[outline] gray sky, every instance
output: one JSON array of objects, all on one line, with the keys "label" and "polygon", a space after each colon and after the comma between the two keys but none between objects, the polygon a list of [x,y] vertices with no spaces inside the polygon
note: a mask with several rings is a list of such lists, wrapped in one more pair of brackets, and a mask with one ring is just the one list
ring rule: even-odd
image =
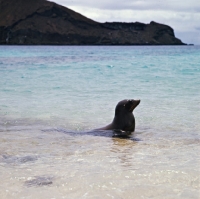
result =
[{"label": "gray sky", "polygon": [[153,21],[171,26],[174,30],[176,37],[182,40],[182,42],[187,43],[200,44],[200,0],[101,0],[97,1],[91,0],[50,0],[73,10],[80,13],[85,16],[96,21],[101,22],[111,22],[115,21],[120,22],[134,22],[136,21],[146,23],[150,23],[150,21]]}]

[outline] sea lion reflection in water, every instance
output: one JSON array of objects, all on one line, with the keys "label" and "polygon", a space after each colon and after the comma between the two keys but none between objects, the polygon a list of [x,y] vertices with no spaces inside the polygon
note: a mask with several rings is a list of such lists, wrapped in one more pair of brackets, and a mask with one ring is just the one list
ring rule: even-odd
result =
[{"label": "sea lion reflection in water", "polygon": [[118,103],[115,109],[115,115],[113,121],[108,125],[104,127],[96,129],[97,130],[113,130],[114,132],[114,136],[127,136],[134,132],[135,128],[135,118],[133,114],[133,110],[139,105],[140,101],[141,100],[137,100],[131,99],[129,100],[123,100]]}]

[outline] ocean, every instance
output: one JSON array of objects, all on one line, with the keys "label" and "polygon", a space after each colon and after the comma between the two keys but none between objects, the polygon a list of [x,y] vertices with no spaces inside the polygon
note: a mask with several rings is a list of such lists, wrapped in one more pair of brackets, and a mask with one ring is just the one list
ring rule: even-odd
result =
[{"label": "ocean", "polygon": [[[172,199],[200,199],[200,193],[200,84],[200,46],[0,46],[0,195],[0,199],[80,199],[84,198],[99,199],[104,198],[127,199],[137,198]],[[140,105],[133,111],[137,125],[135,131],[129,138],[112,137],[112,131],[100,131],[92,130],[112,123],[116,104],[123,99],[141,99]]]}]

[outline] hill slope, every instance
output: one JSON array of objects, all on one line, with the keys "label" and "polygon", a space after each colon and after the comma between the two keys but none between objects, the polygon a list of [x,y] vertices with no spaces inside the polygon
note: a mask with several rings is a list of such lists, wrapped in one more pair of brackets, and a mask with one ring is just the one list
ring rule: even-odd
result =
[{"label": "hill slope", "polygon": [[51,45],[183,45],[182,41],[175,37],[173,29],[169,26],[153,22],[146,24],[137,22],[135,23],[123,23],[119,22],[107,23],[98,23],[80,14],[58,4],[44,0],[0,0],[0,44],[44,45],[46,44]]}]

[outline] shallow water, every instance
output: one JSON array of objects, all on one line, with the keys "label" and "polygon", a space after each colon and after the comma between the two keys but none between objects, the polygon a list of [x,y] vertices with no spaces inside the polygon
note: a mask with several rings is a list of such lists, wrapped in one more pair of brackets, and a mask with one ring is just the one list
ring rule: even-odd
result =
[{"label": "shallow water", "polygon": [[[22,46],[0,46],[0,172],[0,198],[59,198],[183,198],[200,198],[199,188],[200,142],[199,136],[200,132],[200,99],[200,46],[150,47],[114,47]],[[136,132],[128,139],[112,137],[112,132],[107,131],[99,132],[92,129],[106,125],[112,121],[115,107],[118,101],[130,98],[140,98],[141,102],[134,112],[136,120]]]}]

